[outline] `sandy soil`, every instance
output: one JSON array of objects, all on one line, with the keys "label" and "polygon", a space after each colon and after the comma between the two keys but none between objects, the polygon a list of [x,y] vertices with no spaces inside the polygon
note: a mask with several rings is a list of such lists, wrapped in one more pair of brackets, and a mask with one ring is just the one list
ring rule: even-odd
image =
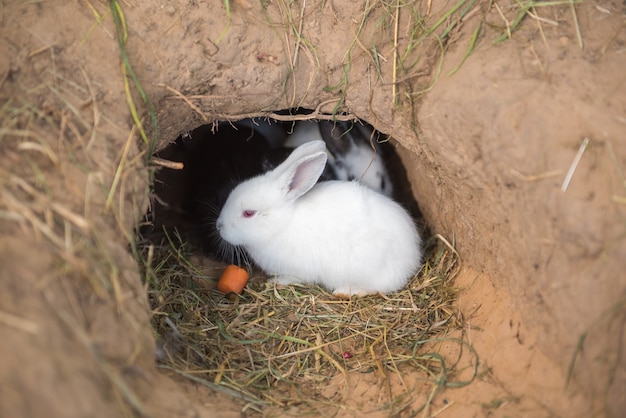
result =
[{"label": "sandy soil", "polygon": [[[454,240],[466,268],[457,281],[464,291],[457,306],[466,319],[466,332],[481,359],[479,379],[467,387],[449,390],[436,398],[430,413],[439,416],[619,416],[626,406],[626,343],[624,331],[626,311],[624,170],[626,166],[626,35],[623,3],[586,1],[575,8],[584,48],[580,47],[570,6],[535,9],[543,20],[527,18],[511,40],[496,45],[492,41],[504,25],[500,12],[512,23],[516,14],[515,2],[478,3],[447,40],[442,68],[438,43],[428,39],[407,55],[421,53],[421,59],[396,86],[400,101],[395,107],[391,80],[394,44],[392,18],[379,6],[361,26],[362,4],[312,1],[287,10],[282,2],[232,2],[230,27],[222,2],[148,1],[135,6],[122,2],[128,29],[128,55],[155,108],[159,125],[156,148],[162,148],[182,132],[214,119],[234,119],[298,105],[330,112],[336,107],[366,120],[382,131],[393,135],[412,182],[414,193],[433,232]],[[150,172],[142,163],[148,149],[136,135],[128,108],[112,14],[104,2],[10,2],[0,7],[0,103],[1,133],[0,188],[0,325],[5,343],[0,346],[0,416],[242,416],[240,402],[164,374],[155,368],[155,345],[145,291],[128,245],[135,226],[147,209]],[[376,382],[356,377],[348,383],[335,379],[338,390],[345,391],[344,405],[331,411],[343,416],[382,415]],[[584,137],[590,142],[565,192],[560,189]],[[413,18],[401,12],[398,45],[406,52]],[[450,74],[463,60],[473,32],[482,18],[479,42],[458,72]],[[432,5],[433,22],[453,3]],[[371,50],[375,44],[384,79],[378,77]],[[300,414],[297,408],[286,411],[267,410],[266,414]],[[299,41],[290,28],[300,28],[307,42]],[[568,369],[576,358],[567,388]]]}]

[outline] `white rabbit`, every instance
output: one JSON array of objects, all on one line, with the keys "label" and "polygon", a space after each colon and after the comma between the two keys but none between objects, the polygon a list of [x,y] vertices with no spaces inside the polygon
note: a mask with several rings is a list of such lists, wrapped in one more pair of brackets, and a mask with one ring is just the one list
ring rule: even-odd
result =
[{"label": "white rabbit", "polygon": [[293,127],[293,132],[289,135],[283,145],[290,148],[295,148],[305,143],[317,140],[322,140],[323,138],[320,132],[319,125],[319,121],[315,120],[297,121]]},{"label": "white rabbit", "polygon": [[316,283],[325,286],[339,297],[391,292],[401,289],[421,266],[421,239],[410,216],[397,202],[356,182],[334,181],[316,183],[325,166],[327,157],[323,140],[316,140],[302,145],[295,149],[287,159],[273,170],[239,184],[229,196],[217,220],[217,228],[223,239],[233,245],[242,247],[265,272],[278,276],[274,279],[278,284],[301,283]]}]

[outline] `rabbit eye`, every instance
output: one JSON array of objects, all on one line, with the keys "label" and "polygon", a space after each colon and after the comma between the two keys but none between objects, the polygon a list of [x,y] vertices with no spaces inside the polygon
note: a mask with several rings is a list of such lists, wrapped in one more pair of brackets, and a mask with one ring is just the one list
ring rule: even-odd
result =
[{"label": "rabbit eye", "polygon": [[242,216],[245,218],[250,218],[256,215],[257,212],[254,210],[245,210],[242,212]]}]

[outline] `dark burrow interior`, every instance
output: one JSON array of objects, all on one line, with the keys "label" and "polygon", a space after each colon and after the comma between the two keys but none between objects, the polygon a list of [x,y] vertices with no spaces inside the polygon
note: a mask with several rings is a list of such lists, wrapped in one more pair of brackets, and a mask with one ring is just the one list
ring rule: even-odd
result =
[{"label": "dark burrow interior", "polygon": [[[191,251],[221,263],[246,264],[247,260],[236,259],[232,252],[226,252],[220,246],[220,239],[215,228],[215,221],[228,195],[236,185],[247,179],[271,170],[283,161],[299,143],[324,137],[330,157],[320,181],[337,179],[357,181],[368,181],[375,183],[373,187],[397,201],[411,214],[422,236],[429,236],[418,205],[413,196],[406,172],[398,153],[404,149],[390,136],[380,133],[366,122],[360,120],[342,121],[302,119],[311,111],[290,109],[275,113],[285,115],[285,120],[262,118],[250,118],[237,121],[220,121],[195,127],[181,134],[167,146],[154,154],[156,158],[169,162],[168,167],[161,167],[155,175],[153,200],[144,225],[140,230],[141,238],[149,242],[162,244],[173,235],[190,247]],[[384,175],[377,171],[384,170]]]}]

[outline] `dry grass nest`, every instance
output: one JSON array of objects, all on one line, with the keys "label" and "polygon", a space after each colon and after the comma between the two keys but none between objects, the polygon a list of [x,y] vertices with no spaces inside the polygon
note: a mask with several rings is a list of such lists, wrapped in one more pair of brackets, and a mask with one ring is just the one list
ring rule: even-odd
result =
[{"label": "dry grass nest", "polygon": [[162,246],[142,245],[148,291],[153,311],[153,323],[160,345],[158,354],[161,367],[242,400],[248,408],[259,411],[268,406],[284,406],[314,401],[333,377],[354,372],[373,373],[383,379],[390,374],[420,373],[425,383],[432,386],[433,394],[446,387],[468,384],[454,380],[459,359],[448,359],[438,352],[439,342],[453,340],[460,348],[475,355],[471,347],[460,339],[449,337],[450,332],[462,328],[461,317],[453,305],[457,295],[453,280],[459,269],[458,254],[444,238],[434,237],[426,244],[426,263],[404,290],[391,294],[339,300],[321,287],[294,285],[282,288],[268,283],[262,275],[255,273],[242,296],[230,301],[214,288],[222,267],[198,268],[200,257],[191,253],[190,245],[169,235]]}]

